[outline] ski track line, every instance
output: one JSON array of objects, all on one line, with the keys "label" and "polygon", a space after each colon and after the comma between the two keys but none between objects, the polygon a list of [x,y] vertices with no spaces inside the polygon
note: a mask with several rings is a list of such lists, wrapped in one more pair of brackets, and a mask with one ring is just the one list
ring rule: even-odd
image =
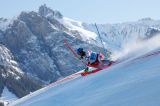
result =
[{"label": "ski track line", "polygon": [[152,53],[149,53],[147,54],[134,59],[134,60],[146,58],[152,56],[159,55],[160,54],[160,50],[158,51],[156,51]]},{"label": "ski track line", "polygon": [[82,71],[75,73],[68,76],[62,79],[58,80],[55,82],[51,83],[48,85],[46,86],[50,86],[55,85],[64,81],[74,78],[82,73],[80,72]]}]

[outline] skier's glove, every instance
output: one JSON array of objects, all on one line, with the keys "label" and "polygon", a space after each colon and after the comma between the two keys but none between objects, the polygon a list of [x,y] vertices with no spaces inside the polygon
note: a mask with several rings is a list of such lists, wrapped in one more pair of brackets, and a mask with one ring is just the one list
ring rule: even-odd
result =
[{"label": "skier's glove", "polygon": [[81,60],[82,59],[81,56],[78,56],[78,59]]}]

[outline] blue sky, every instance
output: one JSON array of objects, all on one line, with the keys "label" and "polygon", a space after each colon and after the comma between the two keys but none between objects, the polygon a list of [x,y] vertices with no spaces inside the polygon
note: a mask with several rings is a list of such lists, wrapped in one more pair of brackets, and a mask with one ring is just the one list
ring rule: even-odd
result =
[{"label": "blue sky", "polygon": [[5,17],[7,18],[18,15],[21,11],[25,11],[38,10],[38,7],[44,3],[51,8],[59,11],[66,17],[67,17],[81,21],[86,22],[109,23],[113,23],[131,21],[135,21],[142,18],[149,17],[153,18],[154,19],[160,19],[160,13],[159,15],[160,9],[160,0],[0,0],[0,17]]}]

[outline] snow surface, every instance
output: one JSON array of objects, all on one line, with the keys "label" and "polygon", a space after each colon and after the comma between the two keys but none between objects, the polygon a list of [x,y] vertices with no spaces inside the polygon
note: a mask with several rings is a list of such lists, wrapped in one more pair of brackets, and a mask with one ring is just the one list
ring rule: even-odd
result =
[{"label": "snow surface", "polygon": [[[58,83],[52,84],[25,97],[18,100],[8,106],[53,106],[51,105],[58,106],[160,106],[160,65],[159,67],[160,61],[160,46],[151,50],[147,51],[141,53],[141,52],[137,53],[140,55],[132,54],[132,58],[126,60],[114,65],[95,74],[92,74],[85,77],[78,76],[74,78],[66,80]],[[158,52],[158,54],[148,56],[144,57],[147,53],[152,54],[156,52]]]},{"label": "snow surface", "polygon": [[57,20],[67,28],[70,30],[74,30],[77,31],[75,30],[79,31],[80,34],[83,40],[86,41],[92,39],[94,39],[95,40],[97,36],[97,34],[93,32],[86,30],[85,29],[82,24],[84,24],[82,22],[78,21],[65,17],[62,18],[64,19],[59,19]]},{"label": "snow surface", "polygon": [[4,87],[2,94],[3,99],[8,100],[14,100],[18,99],[17,96],[10,92],[7,87]]}]

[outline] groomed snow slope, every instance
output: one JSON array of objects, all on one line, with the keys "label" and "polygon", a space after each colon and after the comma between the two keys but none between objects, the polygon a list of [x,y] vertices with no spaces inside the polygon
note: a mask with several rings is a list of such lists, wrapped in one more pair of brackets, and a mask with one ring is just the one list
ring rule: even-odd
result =
[{"label": "groomed snow slope", "polygon": [[160,106],[160,56],[159,51],[160,53],[160,48],[153,51],[148,52],[146,53],[153,54],[155,55],[151,55],[145,56],[145,55],[132,58],[112,66],[109,68],[101,71],[94,74],[89,75],[85,77],[77,76],[78,77],[72,79],[66,80],[57,84],[53,84],[19,100],[18,100],[9,106]]}]

